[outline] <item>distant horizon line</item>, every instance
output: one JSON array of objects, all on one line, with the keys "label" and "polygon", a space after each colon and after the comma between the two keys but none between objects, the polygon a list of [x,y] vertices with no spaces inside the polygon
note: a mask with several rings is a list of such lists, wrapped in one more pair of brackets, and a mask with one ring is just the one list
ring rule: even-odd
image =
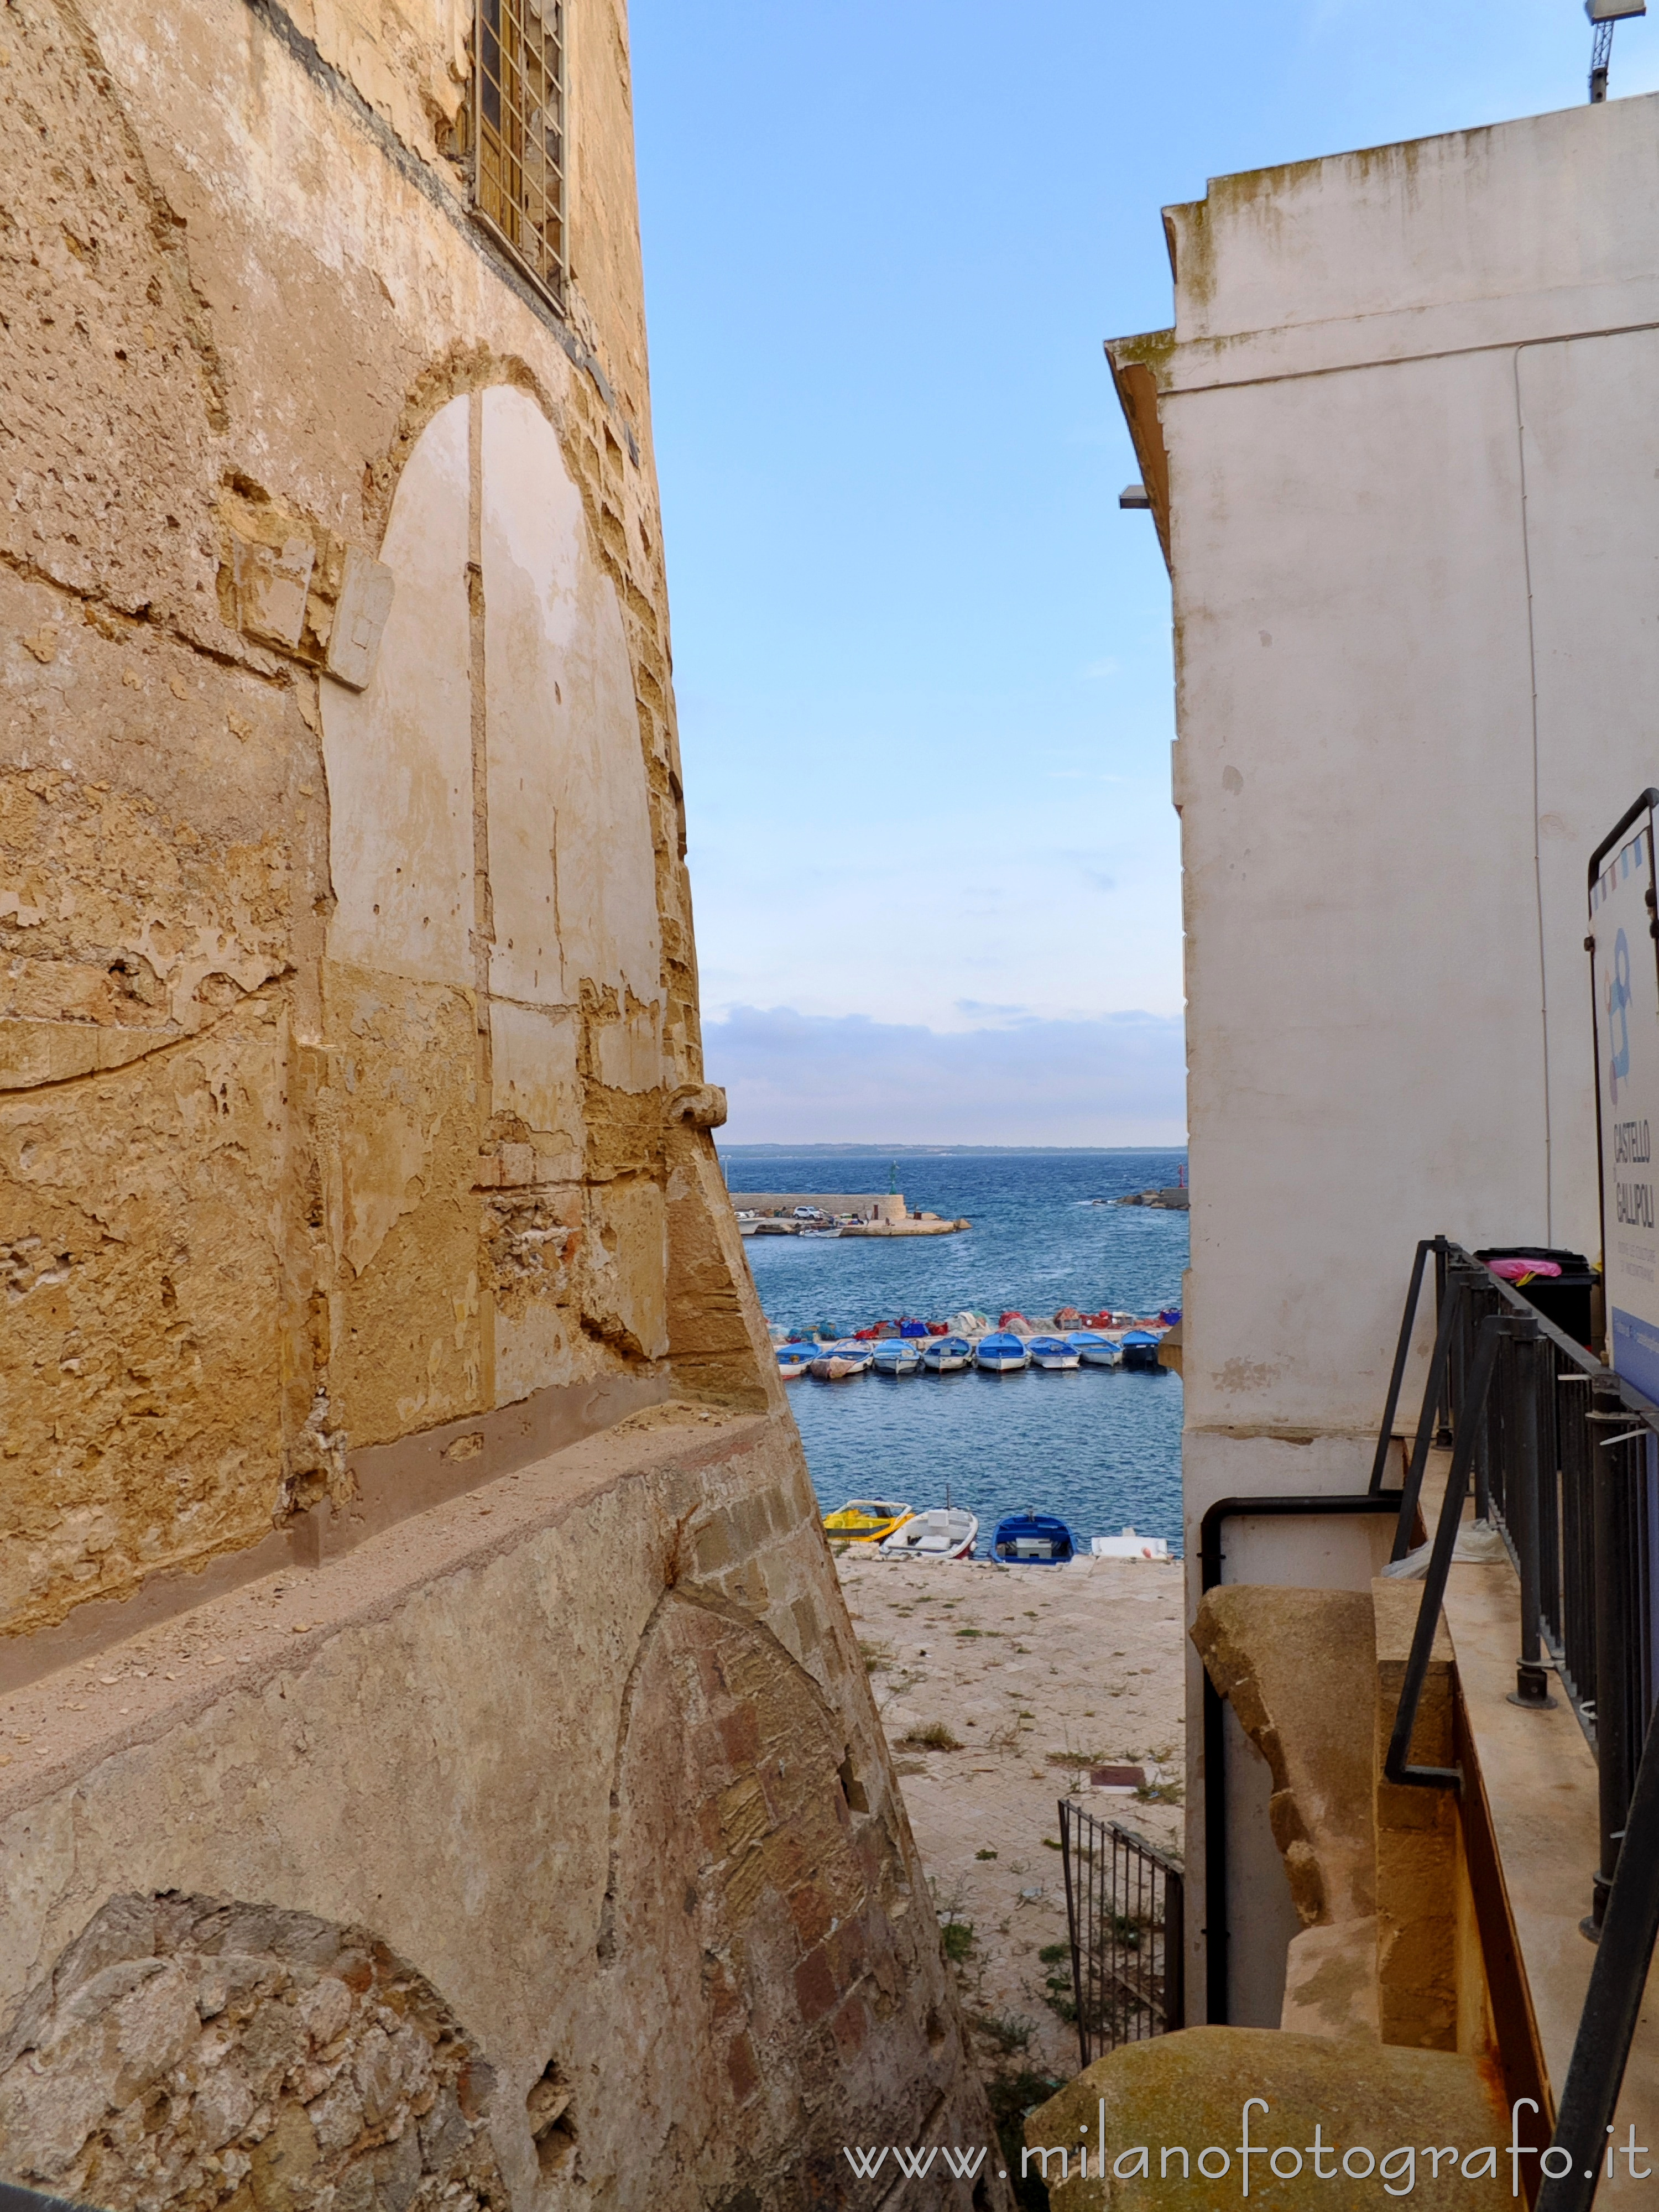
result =
[{"label": "distant horizon line", "polygon": [[813,1152],[871,1152],[918,1155],[969,1152],[1116,1153],[1124,1152],[1180,1152],[1188,1150],[1187,1139],[1159,1144],[1105,1146],[1068,1145],[1018,1146],[983,1143],[893,1143],[825,1141],[781,1142],[775,1140],[725,1143],[717,1139],[716,1148],[719,1152],[762,1152],[797,1154]]}]

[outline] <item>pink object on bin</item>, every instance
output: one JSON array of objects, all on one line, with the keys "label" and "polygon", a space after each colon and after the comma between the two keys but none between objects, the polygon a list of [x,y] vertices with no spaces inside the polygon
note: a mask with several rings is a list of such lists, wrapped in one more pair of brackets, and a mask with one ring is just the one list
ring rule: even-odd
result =
[{"label": "pink object on bin", "polygon": [[1563,1271],[1558,1263],[1540,1259],[1506,1258],[1488,1262],[1490,1272],[1512,1284],[1520,1285],[1535,1278],[1559,1278]]}]

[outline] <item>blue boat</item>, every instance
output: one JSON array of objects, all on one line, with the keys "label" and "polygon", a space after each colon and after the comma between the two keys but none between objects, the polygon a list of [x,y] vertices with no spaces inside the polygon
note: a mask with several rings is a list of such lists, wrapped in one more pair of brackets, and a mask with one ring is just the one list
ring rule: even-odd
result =
[{"label": "blue boat", "polygon": [[1107,1367],[1118,1365],[1121,1356],[1118,1345],[1097,1331],[1078,1329],[1068,1332],[1068,1340],[1078,1350],[1083,1364]]},{"label": "blue boat", "polygon": [[975,1364],[982,1370],[999,1373],[1022,1370],[1029,1364],[1030,1355],[1025,1340],[1011,1333],[995,1332],[981,1339],[975,1349]]},{"label": "blue boat", "polygon": [[1037,1335],[1030,1340],[1028,1348],[1031,1362],[1039,1368],[1047,1370],[1075,1370],[1079,1366],[1080,1350],[1067,1338],[1052,1335]]},{"label": "blue boat", "polygon": [[910,1376],[921,1371],[921,1350],[915,1340],[898,1336],[879,1341],[873,1348],[872,1363],[876,1373],[894,1376]]},{"label": "blue boat", "polygon": [[1132,1330],[1126,1333],[1121,1340],[1121,1364],[1124,1368],[1148,1371],[1158,1371],[1158,1349],[1162,1339],[1158,1335],[1146,1330]]},{"label": "blue boat", "polygon": [[921,1356],[924,1366],[928,1371],[937,1373],[954,1372],[967,1368],[973,1359],[973,1347],[967,1338],[957,1334],[928,1339],[921,1348]]},{"label": "blue boat", "polygon": [[1011,1564],[1066,1564],[1073,1559],[1076,1547],[1068,1526],[1058,1517],[1030,1510],[1024,1514],[1008,1516],[998,1522],[991,1551],[994,1559]]}]

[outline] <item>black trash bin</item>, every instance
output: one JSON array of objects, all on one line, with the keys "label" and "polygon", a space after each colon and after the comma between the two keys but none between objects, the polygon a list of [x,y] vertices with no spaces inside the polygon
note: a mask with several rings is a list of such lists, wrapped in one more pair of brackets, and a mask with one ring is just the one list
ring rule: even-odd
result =
[{"label": "black trash bin", "polygon": [[1595,1278],[1585,1255],[1562,1249],[1510,1246],[1478,1250],[1473,1256],[1485,1264],[1498,1260],[1552,1261],[1561,1271],[1559,1276],[1540,1276],[1516,1288],[1537,1310],[1568,1336],[1588,1349],[1592,1342],[1591,1295]]}]

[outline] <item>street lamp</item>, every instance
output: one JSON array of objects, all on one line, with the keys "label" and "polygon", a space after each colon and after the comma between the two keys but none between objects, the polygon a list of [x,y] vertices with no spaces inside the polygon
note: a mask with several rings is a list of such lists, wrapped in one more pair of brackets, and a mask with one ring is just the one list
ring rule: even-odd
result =
[{"label": "street lamp", "polygon": [[1585,0],[1585,12],[1593,27],[1593,46],[1589,82],[1590,104],[1598,104],[1606,100],[1613,30],[1617,21],[1646,15],[1646,0]]}]

